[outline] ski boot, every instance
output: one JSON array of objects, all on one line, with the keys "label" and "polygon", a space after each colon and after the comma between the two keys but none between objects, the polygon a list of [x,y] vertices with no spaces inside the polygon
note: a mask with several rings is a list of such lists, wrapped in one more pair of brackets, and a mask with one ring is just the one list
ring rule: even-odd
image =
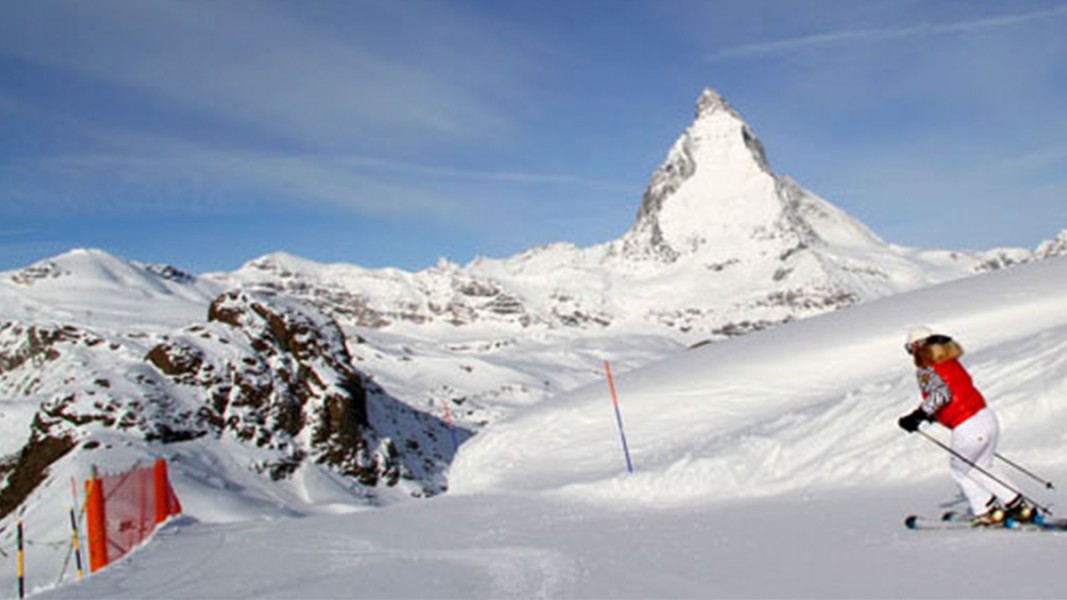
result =
[{"label": "ski boot", "polygon": [[1019,495],[1004,507],[1005,518],[1017,523],[1029,523],[1034,522],[1036,515],[1036,510],[1026,499]]},{"label": "ski boot", "polygon": [[1002,526],[1005,522],[1005,515],[1002,509],[996,508],[988,511],[972,518],[970,522],[972,527],[993,527]]},{"label": "ski boot", "polygon": [[994,501],[989,504],[987,511],[973,517],[970,522],[972,527],[995,527],[1004,525],[1007,518],[1006,510]]}]

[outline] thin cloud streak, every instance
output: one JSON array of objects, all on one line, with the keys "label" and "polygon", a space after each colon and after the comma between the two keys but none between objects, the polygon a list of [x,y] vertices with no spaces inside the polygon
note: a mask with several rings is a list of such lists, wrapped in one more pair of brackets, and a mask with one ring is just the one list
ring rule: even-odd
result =
[{"label": "thin cloud streak", "polygon": [[[47,215],[84,208],[86,212],[107,211],[206,213],[260,207],[288,208],[315,206],[327,209],[350,210],[369,215],[439,217],[454,213],[455,201],[410,183],[395,183],[361,174],[336,162],[267,155],[204,152],[196,155],[151,157],[103,153],[19,161],[0,166],[0,180],[4,185],[0,195],[9,213]],[[61,181],[76,189],[97,190],[92,193],[81,191],[65,193],[63,187],[51,190],[46,184],[32,190],[19,181]]]},{"label": "thin cloud streak", "polygon": [[[476,35],[464,31],[484,29],[486,24],[466,19],[438,5],[410,4],[401,13],[433,9],[433,23],[447,25],[470,48],[450,46],[431,55],[397,56],[364,40],[358,31],[346,37],[288,16],[282,6],[265,2],[108,2],[104,0],[91,3],[54,1],[49,10],[15,6],[0,24],[0,54],[136,89],[169,107],[199,111],[293,143],[340,146],[374,137],[418,136],[424,144],[442,140],[478,139],[511,130],[510,118],[481,96],[481,91],[506,87],[528,63],[490,35]],[[454,65],[470,66],[475,57],[482,57],[476,66],[463,72],[476,74],[457,82]]]},{"label": "thin cloud streak", "polygon": [[997,17],[993,17],[942,24],[922,23],[906,27],[892,28],[848,30],[803,36],[768,42],[741,45],[720,50],[708,57],[708,62],[716,62],[740,58],[750,58],[842,43],[857,42],[872,42],[949,34],[970,33],[999,29],[1037,20],[1067,15],[1067,5],[1061,5],[1047,10]]},{"label": "thin cloud streak", "polygon": [[[52,0],[47,10],[28,6],[11,9],[0,22],[0,57],[59,73],[89,88],[113,108],[105,114],[42,106],[17,93],[0,92],[0,113],[25,116],[40,129],[61,131],[67,136],[63,147],[26,145],[36,156],[10,155],[0,162],[0,201],[6,214],[90,214],[94,211],[213,213],[266,206],[285,209],[310,207],[379,216],[431,219],[455,215],[468,200],[459,185],[439,186],[429,178],[447,177],[472,183],[584,186],[591,189],[612,189],[613,184],[569,175],[465,170],[418,164],[418,154],[436,155],[500,142],[519,127],[507,101],[521,94],[525,78],[538,71],[536,41],[468,10],[432,2],[363,2],[341,9],[354,18],[339,26],[313,18],[315,8],[270,2],[144,2]],[[408,162],[366,158],[367,151],[416,156]],[[403,31],[384,39],[377,28]]]},{"label": "thin cloud streak", "polygon": [[[0,166],[0,182],[5,183],[0,194],[9,213],[32,214],[87,210],[206,213],[272,206],[277,208],[309,206],[389,217],[447,218],[458,213],[466,197],[461,188],[446,193],[436,189],[433,179],[444,178],[473,183],[563,187],[625,192],[633,191],[622,184],[572,175],[454,169],[364,156],[337,157],[226,151],[192,147],[178,140],[165,145],[175,152],[163,155],[105,152],[16,160]],[[96,198],[97,194],[66,194],[46,186],[36,189],[19,181],[66,181],[77,187],[104,190],[116,187],[129,191],[144,188],[146,193],[110,194],[107,200]]]},{"label": "thin cloud streak", "polygon": [[536,173],[477,171],[432,166],[368,157],[355,156],[344,159],[345,162],[354,166],[420,175],[437,176],[486,182],[542,185],[573,186],[604,190],[629,191],[629,187],[613,181],[585,178],[573,175]]},{"label": "thin cloud streak", "polygon": [[12,230],[0,230],[0,240],[3,240],[5,238],[13,238],[22,237],[39,233],[35,230],[29,229]]}]

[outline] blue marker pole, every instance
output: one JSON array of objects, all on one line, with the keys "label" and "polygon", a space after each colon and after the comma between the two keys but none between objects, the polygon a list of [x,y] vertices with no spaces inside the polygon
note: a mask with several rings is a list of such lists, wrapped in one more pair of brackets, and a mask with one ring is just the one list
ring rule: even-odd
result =
[{"label": "blue marker pole", "polygon": [[611,394],[617,422],[628,471],[630,474],[634,471],[626,438],[616,391],[609,363],[604,360],[604,366],[608,381]]}]

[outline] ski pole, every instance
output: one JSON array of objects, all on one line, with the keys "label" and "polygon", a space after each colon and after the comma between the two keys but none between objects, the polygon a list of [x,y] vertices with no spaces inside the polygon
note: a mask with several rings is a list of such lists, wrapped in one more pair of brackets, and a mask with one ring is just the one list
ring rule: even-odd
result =
[{"label": "ski pole", "polygon": [[1052,482],[1044,479],[1028,470],[1020,465],[1012,461],[1000,454],[996,452],[995,457],[1005,463],[1013,467],[1029,477],[1042,484],[1048,489],[1051,490],[1055,489]]},{"label": "ski pole", "polygon": [[1052,515],[1050,509],[1038,503],[1018,490],[1003,481],[958,452],[921,429],[915,430],[928,440],[975,469],[982,474],[1028,501],[1046,515]]}]

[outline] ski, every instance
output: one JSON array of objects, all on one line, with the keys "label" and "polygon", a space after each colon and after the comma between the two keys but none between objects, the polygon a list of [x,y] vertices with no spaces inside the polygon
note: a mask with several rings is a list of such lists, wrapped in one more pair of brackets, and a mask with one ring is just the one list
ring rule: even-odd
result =
[{"label": "ski", "polygon": [[1061,518],[1055,518],[1040,516],[1032,524],[1028,524],[1044,530],[1057,531],[1067,531],[1067,519]]},{"label": "ski", "polygon": [[1067,531],[1067,519],[1056,519],[1044,517],[1040,517],[1033,522],[1019,522],[1009,519],[1002,524],[989,526],[978,526],[972,525],[968,518],[960,513],[947,512],[939,518],[926,517],[919,515],[910,515],[905,518],[904,523],[905,527],[912,530],[1006,530],[1029,531]]},{"label": "ski", "polygon": [[914,530],[949,530],[954,529],[958,530],[971,529],[973,528],[969,520],[963,520],[951,518],[939,518],[927,517],[912,514],[906,517],[904,523],[906,528]]}]

